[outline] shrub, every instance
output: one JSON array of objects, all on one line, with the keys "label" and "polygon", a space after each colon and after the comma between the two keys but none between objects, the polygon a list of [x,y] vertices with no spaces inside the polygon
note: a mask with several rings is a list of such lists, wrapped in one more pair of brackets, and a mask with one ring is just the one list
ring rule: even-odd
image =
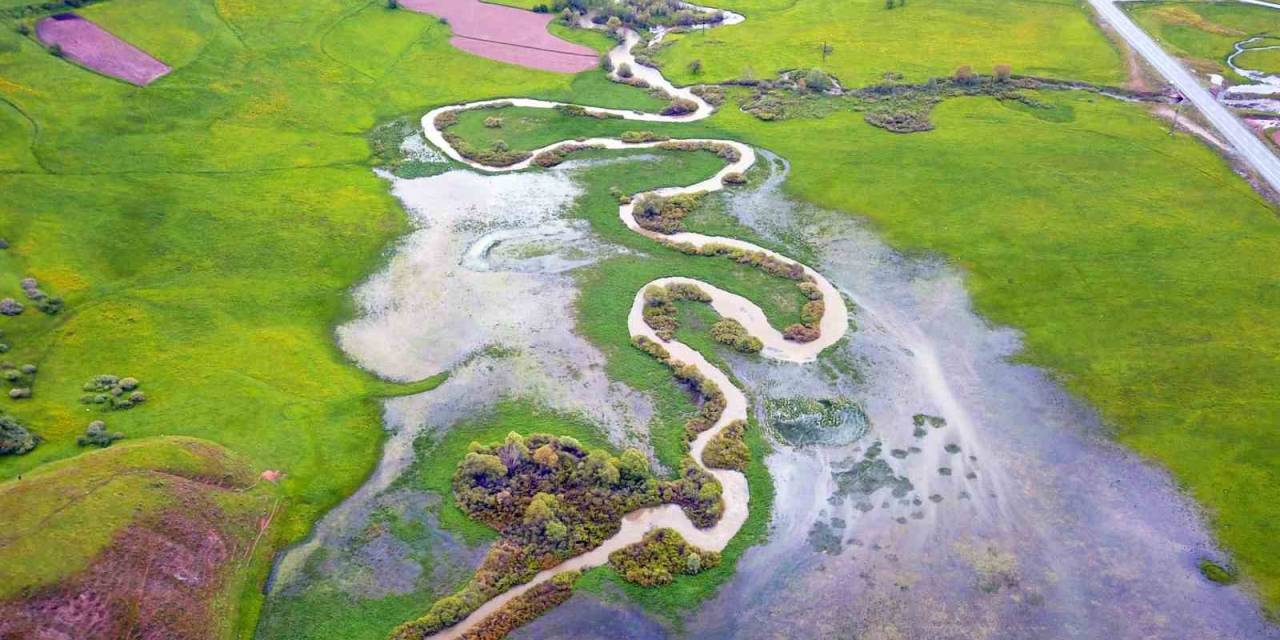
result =
[{"label": "shrub", "polygon": [[624,63],[619,65],[617,69],[617,75],[621,78],[628,79],[633,77],[633,73],[632,69],[628,63]]},{"label": "shrub", "polygon": [[747,181],[745,176],[739,172],[728,172],[722,178],[722,183],[726,185],[741,185],[746,184]]},{"label": "shrub", "polygon": [[393,10],[399,8],[399,4],[398,0],[386,0],[386,7]]},{"label": "shrub", "polygon": [[600,58],[599,67],[608,74],[614,71],[613,63],[609,55],[607,53],[601,54]]},{"label": "shrub", "polygon": [[689,63],[688,68],[689,72],[694,75],[699,75],[702,70],[702,63],[700,59],[695,59]]},{"label": "shrub", "polygon": [[683,229],[683,220],[701,201],[703,193],[682,194],[666,197],[650,193],[639,198],[634,204],[633,215],[638,225],[642,228],[664,234],[673,234]]},{"label": "shrub", "polygon": [[708,443],[703,452],[703,461],[708,467],[715,468],[745,471],[751,460],[750,450],[745,443],[744,438],[746,422],[741,420],[737,420],[727,425],[714,437]]},{"label": "shrub", "polygon": [[677,98],[673,100],[661,111],[662,115],[673,116],[678,116],[690,114],[696,112],[698,107],[697,103],[686,98]]},{"label": "shrub", "polygon": [[120,410],[126,410],[144,402],[148,399],[143,392],[137,389],[141,383],[135,378],[130,377],[120,378],[114,375],[105,374],[96,376],[81,387],[86,393],[80,397],[80,403],[89,404],[102,404],[105,409]]},{"label": "shrub", "polygon": [[0,301],[0,315],[12,316],[16,316],[22,313],[25,306],[12,298],[5,298]]},{"label": "shrub", "polygon": [[668,528],[659,528],[646,533],[642,540],[609,554],[609,563],[616,573],[626,581],[648,587],[667,584],[673,581],[675,576],[681,574],[694,575],[719,564],[720,554],[713,551],[704,551],[687,543],[676,530]]},{"label": "shrub", "polygon": [[104,422],[99,420],[95,420],[89,424],[84,435],[77,437],[77,445],[82,447],[87,446],[96,446],[102,448],[109,446],[115,441],[124,438],[124,435],[118,432],[110,432],[106,430],[106,426]]},{"label": "shrub", "polygon": [[571,598],[574,583],[580,574],[574,570],[557,574],[550,579],[538,584],[508,602],[501,608],[461,635],[462,640],[500,640],[506,637],[513,631],[537,618]]},{"label": "shrub", "polygon": [[700,528],[712,527],[719,519],[724,509],[721,484],[710,473],[700,467],[690,458],[685,458],[681,465],[680,478],[664,486],[664,502],[672,502],[680,505],[693,523]]},{"label": "shrub", "polygon": [[30,388],[22,387],[16,387],[10,389],[8,393],[9,397],[14,400],[31,398],[32,393]]},{"label": "shrub", "polygon": [[27,36],[30,35],[31,31],[30,27],[25,23],[21,22],[16,25],[16,29],[17,33],[23,36]]},{"label": "shrub", "polygon": [[726,97],[723,87],[716,85],[698,85],[691,88],[690,91],[704,100],[708,103],[714,106],[719,106],[725,101]]},{"label": "shrub", "polygon": [[33,434],[20,422],[12,416],[0,414],[0,455],[23,455],[35,448],[40,441],[39,436]]},{"label": "shrub", "polygon": [[48,315],[55,315],[60,312],[63,307],[63,300],[57,296],[46,297],[39,299],[36,304],[38,310]]},{"label": "shrub", "polygon": [[997,82],[1006,82],[1010,80],[1011,76],[1011,66],[1007,64],[999,64],[994,67],[994,76]]},{"label": "shrub", "polygon": [[954,81],[960,84],[969,84],[974,80],[974,76],[972,69],[969,65],[960,65],[955,71],[953,77]]},{"label": "shrub", "polygon": [[742,353],[758,353],[763,347],[762,341],[748,334],[745,328],[738,321],[731,318],[725,318],[716,322],[710,329],[711,337],[718,342],[729,346]]},{"label": "shrub", "polygon": [[484,127],[489,128],[501,128],[503,125],[503,118],[499,116],[489,116],[485,118],[483,123]]},{"label": "shrub", "polygon": [[809,301],[802,306],[801,313],[801,319],[802,323],[809,327],[817,329],[820,325],[823,316],[825,312],[825,304],[823,300],[819,299]]},{"label": "shrub", "polygon": [[50,54],[56,57],[64,57],[64,53],[62,47],[58,44],[55,43],[50,46],[48,50]]},{"label": "shrub", "polygon": [[804,75],[803,82],[805,88],[811,91],[820,92],[830,91],[835,86],[829,75],[817,69],[811,69]]},{"label": "shrub", "polygon": [[662,135],[649,131],[625,131],[619,137],[624,143],[633,144],[656,142],[668,140],[669,136]]},{"label": "shrub", "polygon": [[784,329],[783,333],[784,339],[791,341],[805,343],[817,340],[820,336],[820,330],[801,324],[793,324]]}]

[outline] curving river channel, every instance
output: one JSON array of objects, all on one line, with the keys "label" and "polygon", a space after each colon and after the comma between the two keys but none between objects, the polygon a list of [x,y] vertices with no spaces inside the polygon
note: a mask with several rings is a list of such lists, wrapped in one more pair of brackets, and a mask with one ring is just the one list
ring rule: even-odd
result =
[{"label": "curving river channel", "polygon": [[[723,371],[711,365],[699,352],[675,340],[663,341],[644,320],[644,291],[648,286],[684,283],[695,285],[710,295],[712,307],[720,316],[736,320],[765,345],[760,354],[772,360],[796,363],[812,362],[821,352],[843,338],[848,326],[848,310],[842,297],[826,278],[807,266],[800,265],[821,292],[825,308],[818,339],[805,343],[786,341],[781,332],[769,323],[763,311],[750,300],[695,279],[674,276],[655,280],[637,291],[627,321],[632,337],[642,336],[663,345],[675,360],[692,366],[723,390],[727,404],[718,421],[690,444],[692,459],[714,476],[723,486],[724,514],[714,526],[703,529],[694,525],[679,506],[671,504],[637,510],[624,517],[619,532],[591,551],[543,571],[524,584],[511,589],[485,603],[465,619],[431,637],[441,639],[454,638],[502,608],[509,601],[560,572],[590,568],[608,563],[608,554],[640,541],[646,532],[656,528],[670,528],[679,532],[689,543],[708,550],[721,551],[741,528],[748,515],[749,490],[745,475],[737,471],[705,468],[701,459],[706,444],[732,422],[748,419],[748,400]],[[691,185],[673,186],[632,195],[631,202],[619,206],[619,218],[630,230],[658,242],[689,244],[699,248],[713,243],[767,254],[788,263],[800,264],[794,260],[742,240],[687,232],[663,234],[642,228],[633,216],[633,203],[642,196],[652,194],[664,197],[721,190],[725,175],[744,172],[756,163],[756,153],[751,147],[735,141],[692,138],[672,141],[726,145],[735,149],[740,156],[710,178]],[[537,154],[567,145],[586,146],[607,149],[640,149],[657,147],[661,142],[627,143],[613,137],[562,141],[534,150],[529,159],[506,167],[493,167],[464,158],[436,127],[436,117],[446,112],[504,104],[530,108],[555,109],[568,103],[516,98],[447,105],[428,112],[421,121],[426,139],[454,160],[478,170],[491,173],[519,171],[528,168]],[[688,89],[674,87],[658,70],[638,64],[631,52],[640,36],[628,30],[621,44],[608,53],[615,69],[626,63],[639,78],[675,97],[692,101],[698,106],[692,113],[676,116],[577,105],[594,114],[606,114],[628,120],[652,122],[691,122],[711,116],[714,107]],[[725,13],[724,25],[741,23],[742,16]]]}]

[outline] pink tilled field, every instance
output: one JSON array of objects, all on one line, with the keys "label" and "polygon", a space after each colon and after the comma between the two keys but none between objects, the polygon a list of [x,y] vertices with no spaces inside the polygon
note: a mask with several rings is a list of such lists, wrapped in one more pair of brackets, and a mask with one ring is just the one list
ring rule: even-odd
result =
[{"label": "pink tilled field", "polygon": [[77,15],[67,13],[44,18],[36,24],[36,34],[40,41],[47,45],[58,45],[65,57],[100,73],[140,86],[145,86],[170,72],[169,66],[107,31],[96,24]]},{"label": "pink tilled field", "polygon": [[553,16],[472,0],[401,0],[400,5],[404,8],[446,19],[454,33],[451,44],[459,49],[492,59],[537,69],[560,72],[576,73],[593,68],[598,62],[598,54],[588,47],[564,41],[550,34],[546,28]]}]

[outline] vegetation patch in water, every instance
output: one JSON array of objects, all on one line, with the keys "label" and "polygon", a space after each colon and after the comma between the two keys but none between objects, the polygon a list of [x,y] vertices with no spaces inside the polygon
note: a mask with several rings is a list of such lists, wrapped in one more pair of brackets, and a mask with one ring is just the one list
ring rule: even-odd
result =
[{"label": "vegetation patch in water", "polygon": [[610,566],[627,582],[644,586],[658,586],[671,583],[679,575],[695,575],[720,564],[719,552],[703,550],[688,543],[675,529],[661,528],[647,533],[641,541],[613,552],[609,557]]},{"label": "vegetation patch in water", "polygon": [[889,489],[894,498],[902,498],[914,490],[914,486],[908,478],[897,475],[886,460],[878,458],[865,458],[852,464],[848,469],[832,472],[832,477],[836,484],[835,495],[841,498],[868,498],[883,489]]},{"label": "vegetation patch in water", "polygon": [[794,446],[819,445],[841,445],[853,442],[865,435],[869,428],[869,422],[861,406],[854,402],[843,398],[818,399],[804,398],[782,398],[765,400],[766,419],[769,425],[782,439]]},{"label": "vegetation patch in water", "polygon": [[1227,585],[1234,584],[1238,579],[1238,575],[1234,568],[1222,565],[1206,558],[1199,561],[1199,569],[1203,576],[1213,582],[1218,584]]}]

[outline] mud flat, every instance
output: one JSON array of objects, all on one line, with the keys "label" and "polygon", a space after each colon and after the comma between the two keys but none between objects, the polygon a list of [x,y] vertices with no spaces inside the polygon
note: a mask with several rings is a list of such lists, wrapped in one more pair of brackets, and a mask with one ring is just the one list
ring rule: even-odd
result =
[{"label": "mud flat", "polygon": [[65,57],[97,72],[140,86],[148,85],[171,71],[170,67],[138,48],[112,34],[96,24],[77,15],[68,13],[46,17],[36,24],[36,35],[41,42],[49,46],[58,45]]}]

